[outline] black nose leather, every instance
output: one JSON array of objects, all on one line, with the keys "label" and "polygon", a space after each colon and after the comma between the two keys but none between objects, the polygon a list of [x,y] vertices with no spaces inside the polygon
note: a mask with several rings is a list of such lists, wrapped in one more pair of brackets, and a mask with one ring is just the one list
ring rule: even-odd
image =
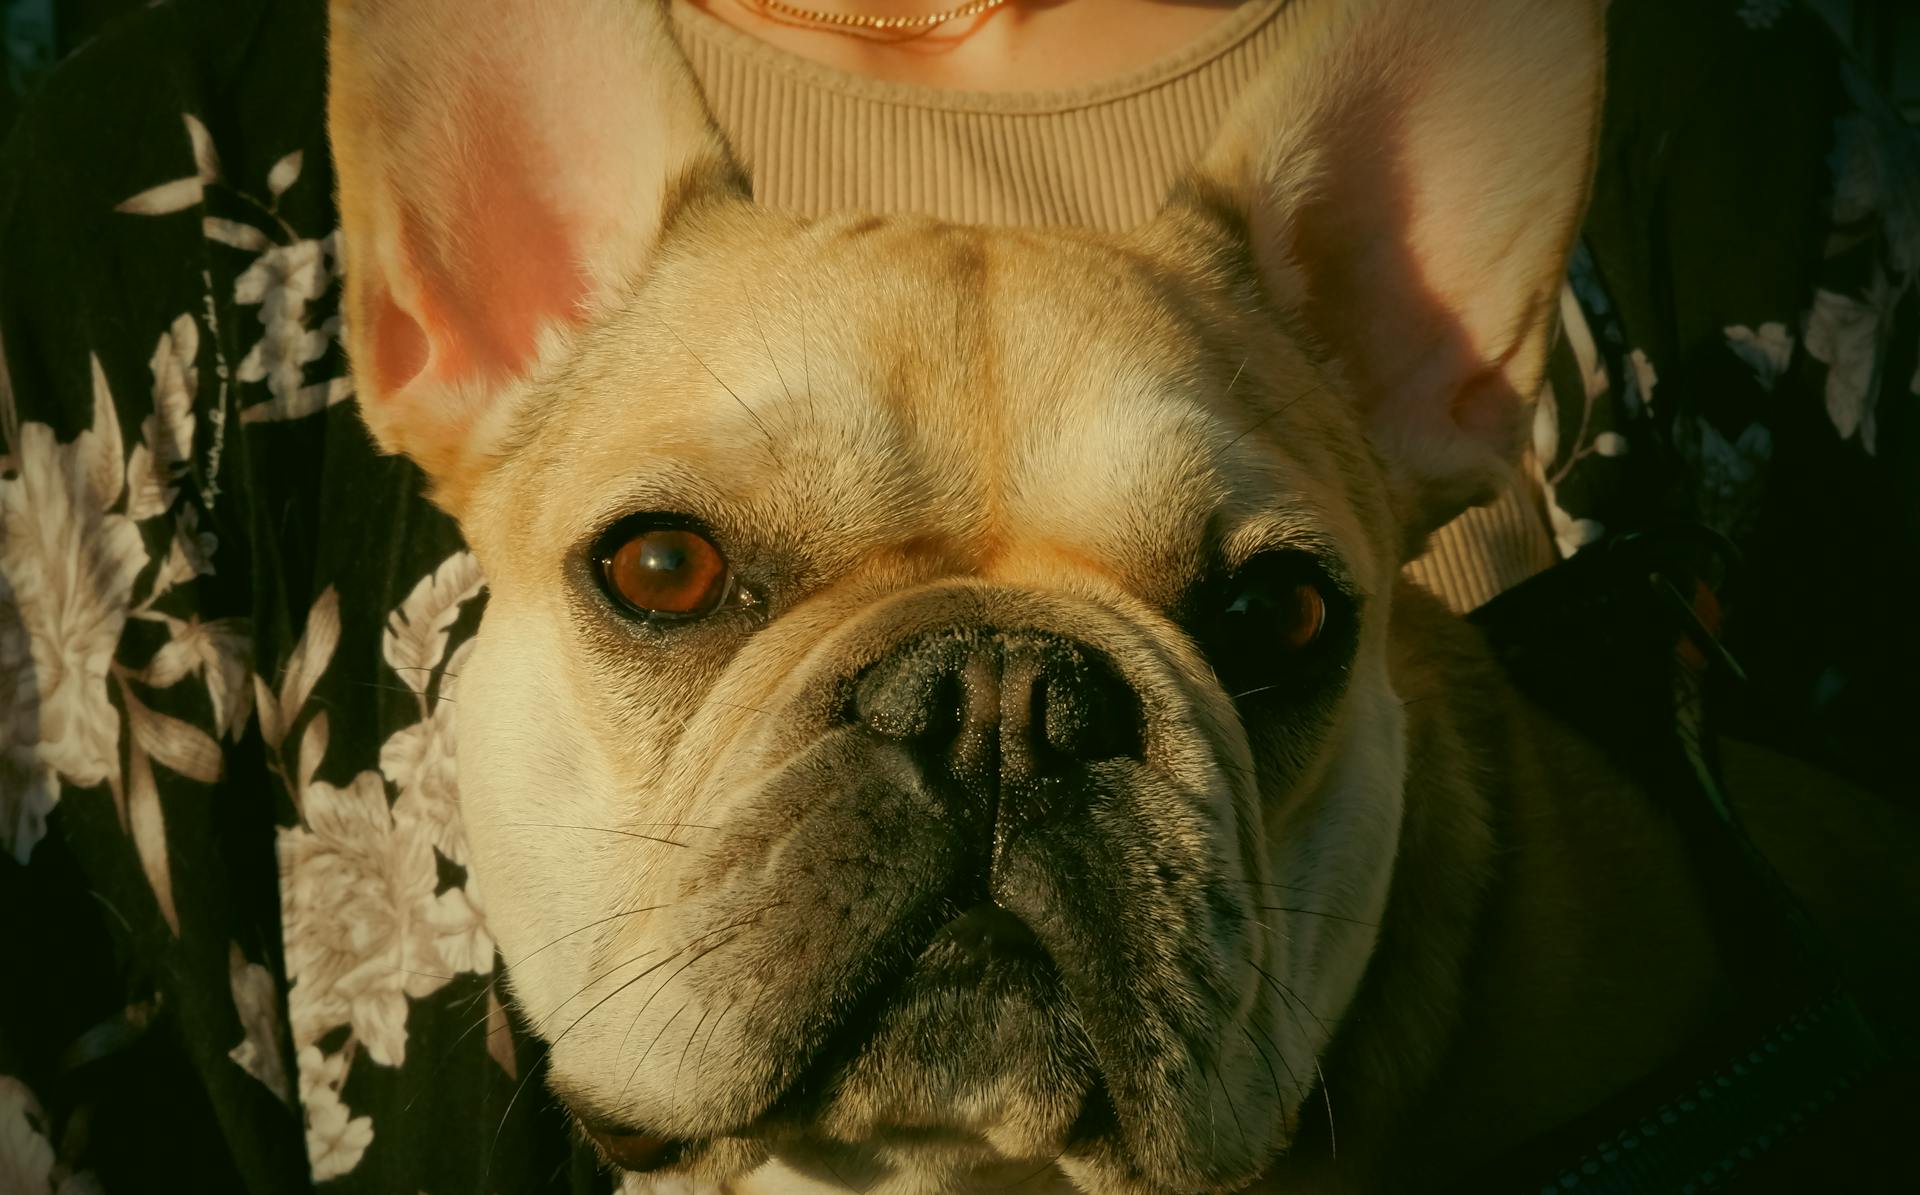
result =
[{"label": "black nose leather", "polygon": [[853,719],[878,735],[910,745],[926,766],[940,768],[971,784],[1004,784],[1043,779],[1104,759],[1136,755],[1140,748],[1140,705],[1136,696],[1101,652],[1062,636],[1028,631],[948,630],[909,640],[857,679],[851,712]]}]

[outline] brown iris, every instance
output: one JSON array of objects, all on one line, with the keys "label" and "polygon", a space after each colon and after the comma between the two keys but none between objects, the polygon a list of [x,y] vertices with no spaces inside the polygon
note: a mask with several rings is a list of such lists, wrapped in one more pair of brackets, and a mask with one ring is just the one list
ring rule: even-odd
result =
[{"label": "brown iris", "polygon": [[713,612],[727,598],[730,578],[727,562],[717,547],[699,532],[683,528],[657,527],[639,530],[610,544],[611,550],[601,554],[601,565],[606,585],[613,595],[637,613],[675,618],[696,618]]},{"label": "brown iris", "polygon": [[1303,650],[1317,640],[1326,623],[1327,610],[1325,599],[1318,586],[1310,582],[1302,582],[1295,585],[1281,603],[1275,625],[1281,645],[1290,650]]}]

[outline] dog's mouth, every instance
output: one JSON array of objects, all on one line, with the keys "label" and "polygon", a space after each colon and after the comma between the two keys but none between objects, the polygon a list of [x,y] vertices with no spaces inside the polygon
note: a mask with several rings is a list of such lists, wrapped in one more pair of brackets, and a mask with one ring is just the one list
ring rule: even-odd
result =
[{"label": "dog's mouth", "polygon": [[1006,1081],[1010,1074],[1032,1075],[1049,1087],[1054,1106],[1051,1133],[1024,1152],[1050,1157],[1084,1144],[1116,1126],[1110,1094],[1058,967],[1032,927],[1017,914],[986,897],[963,906],[951,900],[909,963],[889,975],[876,975],[867,994],[850,1002],[820,1038],[791,1084],[758,1116],[734,1130],[703,1140],[670,1137],[631,1125],[581,1118],[582,1129],[611,1163],[630,1172],[655,1173],[694,1166],[721,1139],[755,1142],[807,1168],[835,1150],[934,1146],[995,1152],[989,1143],[994,1125],[952,1117],[960,1085]]}]

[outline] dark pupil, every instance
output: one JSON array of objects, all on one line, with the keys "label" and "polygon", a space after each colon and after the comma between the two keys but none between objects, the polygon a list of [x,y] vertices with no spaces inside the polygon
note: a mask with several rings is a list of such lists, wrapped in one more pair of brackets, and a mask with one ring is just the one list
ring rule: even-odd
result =
[{"label": "dark pupil", "polygon": [[683,535],[676,533],[654,533],[644,538],[640,552],[640,567],[647,571],[662,574],[673,574],[684,570],[689,563]]}]

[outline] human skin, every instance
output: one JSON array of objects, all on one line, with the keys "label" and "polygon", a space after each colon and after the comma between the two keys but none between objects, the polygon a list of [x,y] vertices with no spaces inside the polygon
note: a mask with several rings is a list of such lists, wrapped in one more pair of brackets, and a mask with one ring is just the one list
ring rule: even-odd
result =
[{"label": "human skin", "polygon": [[[696,7],[752,37],[831,68],[884,81],[975,92],[1030,92],[1085,86],[1122,75],[1165,57],[1170,50],[1194,42],[1236,7],[1238,0],[1012,0],[998,9],[914,35],[870,35],[808,26],[770,13],[753,0],[674,0],[674,4]],[[809,0],[799,5],[814,11],[878,17],[923,15],[953,10],[965,0]]]}]

